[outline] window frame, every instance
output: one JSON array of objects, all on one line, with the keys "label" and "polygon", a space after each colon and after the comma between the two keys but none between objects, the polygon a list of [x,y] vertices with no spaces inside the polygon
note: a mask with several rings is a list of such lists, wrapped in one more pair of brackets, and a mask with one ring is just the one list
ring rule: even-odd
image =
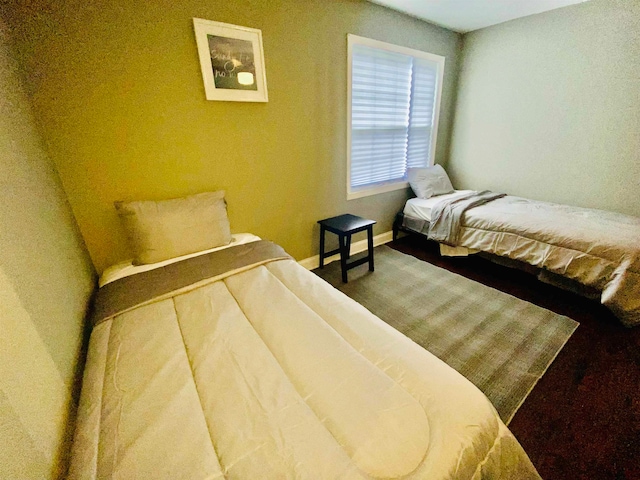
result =
[{"label": "window frame", "polygon": [[353,45],[361,45],[387,51],[424,59],[435,63],[437,68],[434,107],[434,114],[431,132],[431,145],[428,166],[433,166],[436,148],[445,62],[445,57],[438,55],[410,48],[355,35],[347,34],[348,50],[348,64],[347,73],[348,77],[347,108],[347,200],[351,200],[364,197],[406,188],[410,185],[406,180],[398,181],[391,181],[352,188],[351,183],[351,161],[352,139],[352,77]]}]

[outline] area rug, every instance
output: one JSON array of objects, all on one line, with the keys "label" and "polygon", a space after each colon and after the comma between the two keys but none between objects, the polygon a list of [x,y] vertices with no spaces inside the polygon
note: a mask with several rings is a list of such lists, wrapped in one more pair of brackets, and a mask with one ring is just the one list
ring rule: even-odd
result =
[{"label": "area rug", "polygon": [[349,283],[341,283],[339,262],[334,262],[314,272],[364,306],[383,320],[425,348],[462,374],[479,388],[493,404],[504,422],[508,423],[578,326],[575,321],[497,290],[399,252],[383,245],[375,249],[375,272],[369,272],[366,265],[349,271]]}]

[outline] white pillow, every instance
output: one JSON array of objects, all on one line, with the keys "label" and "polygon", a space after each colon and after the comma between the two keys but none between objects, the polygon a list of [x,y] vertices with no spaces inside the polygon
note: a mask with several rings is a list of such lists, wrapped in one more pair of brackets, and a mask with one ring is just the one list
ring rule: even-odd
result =
[{"label": "white pillow", "polygon": [[454,191],[452,184],[445,170],[439,164],[425,168],[407,168],[407,177],[411,187],[418,198],[426,199],[436,195],[447,194]]}]

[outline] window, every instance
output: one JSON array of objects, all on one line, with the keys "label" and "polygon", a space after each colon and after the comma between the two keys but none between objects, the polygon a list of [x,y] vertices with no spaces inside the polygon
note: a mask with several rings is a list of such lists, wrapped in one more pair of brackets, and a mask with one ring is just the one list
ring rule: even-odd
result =
[{"label": "window", "polygon": [[348,200],[407,187],[406,168],[432,165],[435,150],[440,100],[445,57],[356,36],[348,35],[349,62],[348,175],[347,184]]}]

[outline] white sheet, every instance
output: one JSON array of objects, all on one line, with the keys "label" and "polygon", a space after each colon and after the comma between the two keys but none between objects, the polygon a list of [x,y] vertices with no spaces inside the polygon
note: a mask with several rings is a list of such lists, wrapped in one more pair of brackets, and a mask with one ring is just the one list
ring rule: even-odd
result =
[{"label": "white sheet", "polygon": [[227,245],[206,250],[151,264],[134,266],[130,260],[116,264],[106,269],[101,276],[99,282],[100,287],[121,278],[151,270],[171,264],[179,261],[231,247],[260,240],[261,238],[255,235],[248,233],[241,233],[237,234],[233,234],[231,243]]},{"label": "white sheet", "polygon": [[440,201],[457,198],[473,191],[471,190],[457,190],[452,193],[434,196],[427,199],[413,198],[407,201],[403,213],[408,216],[431,222],[431,211],[434,205]]}]

